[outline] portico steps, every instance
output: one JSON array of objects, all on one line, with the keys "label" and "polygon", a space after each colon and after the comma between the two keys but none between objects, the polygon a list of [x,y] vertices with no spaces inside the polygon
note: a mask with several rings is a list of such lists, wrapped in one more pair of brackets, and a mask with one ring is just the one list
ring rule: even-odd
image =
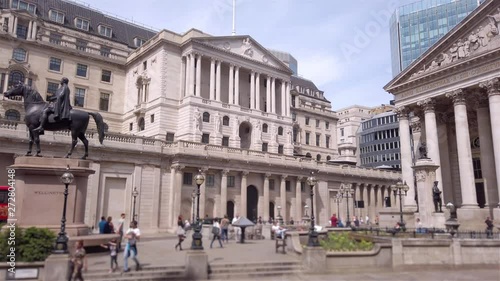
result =
[{"label": "portico steps", "polygon": [[88,272],[84,274],[84,279],[87,281],[130,281],[134,280],[143,281],[176,280],[181,280],[186,279],[185,266],[176,266],[154,267],[144,267],[139,271],[135,271],[135,265],[133,262],[130,266],[130,271],[124,274],[121,267],[116,272],[110,273],[106,270],[102,269]]},{"label": "portico steps", "polygon": [[284,261],[282,262],[269,262],[247,263],[238,263],[210,264],[209,279],[214,280],[234,280],[250,278],[265,277],[273,277],[302,274],[302,264],[297,261]]}]

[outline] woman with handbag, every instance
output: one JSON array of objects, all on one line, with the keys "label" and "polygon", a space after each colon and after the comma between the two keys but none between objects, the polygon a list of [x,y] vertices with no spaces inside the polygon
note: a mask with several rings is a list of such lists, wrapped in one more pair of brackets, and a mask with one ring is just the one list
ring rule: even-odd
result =
[{"label": "woman with handbag", "polygon": [[184,222],[182,216],[178,216],[178,226],[177,231],[178,239],[179,239],[177,244],[175,246],[176,251],[179,246],[180,251],[182,251],[182,245],[181,245],[185,238],[185,233],[184,226],[185,228]]},{"label": "woman with handbag", "polygon": [[219,222],[219,218],[215,218],[213,224],[212,231],[213,237],[212,241],[210,245],[210,248],[212,248],[213,242],[217,239],[219,242],[221,248],[223,248],[222,242],[221,239],[221,228]]}]

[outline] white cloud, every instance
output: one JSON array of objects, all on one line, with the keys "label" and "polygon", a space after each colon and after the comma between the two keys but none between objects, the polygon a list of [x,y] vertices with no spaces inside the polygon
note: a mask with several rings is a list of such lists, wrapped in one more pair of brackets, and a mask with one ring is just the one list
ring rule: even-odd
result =
[{"label": "white cloud", "polygon": [[298,68],[299,75],[311,80],[321,89],[321,85],[322,86],[339,79],[342,77],[342,72],[338,60],[334,55],[326,53],[321,54],[320,53],[312,55],[301,57],[297,60],[299,61]]}]

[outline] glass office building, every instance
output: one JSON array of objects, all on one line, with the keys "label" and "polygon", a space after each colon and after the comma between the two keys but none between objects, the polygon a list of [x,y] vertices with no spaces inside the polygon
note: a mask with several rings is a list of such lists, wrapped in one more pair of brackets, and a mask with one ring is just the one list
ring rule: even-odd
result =
[{"label": "glass office building", "polygon": [[397,8],[391,17],[390,22],[391,57],[392,63],[392,71],[393,77],[397,76],[402,71],[462,20],[481,4],[484,0],[424,0],[409,4]]}]

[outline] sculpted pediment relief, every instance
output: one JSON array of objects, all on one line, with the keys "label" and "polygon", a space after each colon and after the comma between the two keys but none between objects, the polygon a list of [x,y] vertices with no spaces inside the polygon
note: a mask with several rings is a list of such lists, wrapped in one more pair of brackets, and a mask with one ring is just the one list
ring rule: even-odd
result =
[{"label": "sculpted pediment relief", "polygon": [[257,61],[275,67],[279,68],[286,69],[286,65],[274,57],[269,51],[264,48],[250,37],[239,36],[230,38],[226,37],[222,38],[213,37],[215,38],[197,39],[197,41],[211,45],[222,50],[241,55],[249,59]]},{"label": "sculpted pediment relief", "polygon": [[410,76],[410,80],[414,78],[467,58],[481,54],[500,47],[500,7],[491,14],[487,15],[486,19],[481,20],[479,24],[469,32],[452,44],[431,61]]}]

